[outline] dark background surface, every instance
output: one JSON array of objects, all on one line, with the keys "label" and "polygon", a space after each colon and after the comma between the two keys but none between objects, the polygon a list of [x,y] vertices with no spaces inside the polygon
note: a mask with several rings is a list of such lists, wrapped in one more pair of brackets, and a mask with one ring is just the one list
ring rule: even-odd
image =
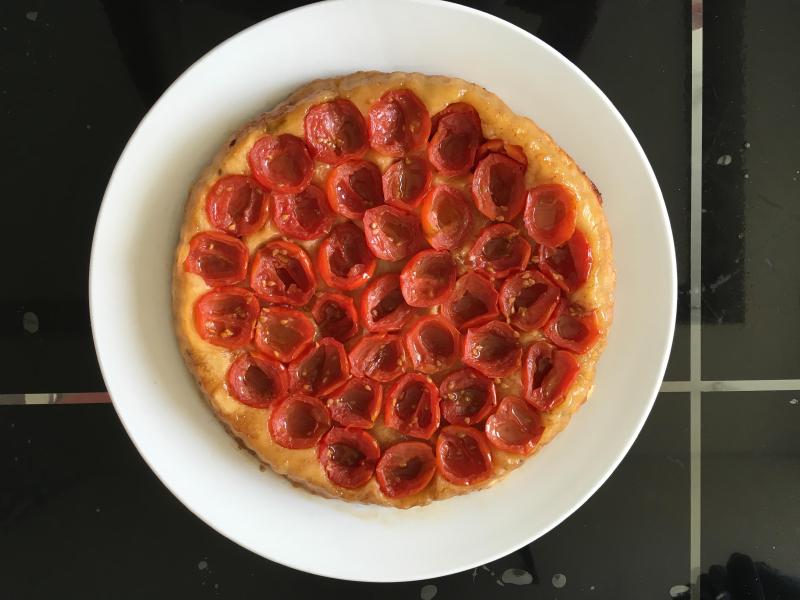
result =
[{"label": "dark background surface", "polygon": [[[203,524],[166,491],[132,447],[110,405],[58,406],[0,406],[0,598],[287,597],[485,598],[671,598],[690,583],[690,395],[661,393],[641,436],[610,480],[574,515],[535,543],[482,568],[431,581],[391,585],[354,584],[311,576],[274,564],[236,546]],[[92,344],[87,303],[88,260],[95,218],[110,171],[133,129],[158,96],[185,68],[231,34],[299,3],[242,1],[41,2],[13,0],[0,3],[0,127],[3,133],[4,233],[0,241],[4,278],[0,290],[0,394],[103,391]],[[800,20],[800,5],[789,2],[705,2],[703,217],[702,246],[702,374],[705,379],[800,379],[800,278],[798,274],[800,197],[800,40],[793,29]],[[557,48],[600,86],[630,124],[654,167],[670,214],[678,258],[679,306],[675,341],[666,380],[689,380],[689,204],[691,88],[691,13],[688,1],[625,0],[558,2],[488,1],[465,3],[521,26]],[[737,550],[790,573],[800,574],[800,418],[799,391],[702,394],[702,568],[707,571]]]}]

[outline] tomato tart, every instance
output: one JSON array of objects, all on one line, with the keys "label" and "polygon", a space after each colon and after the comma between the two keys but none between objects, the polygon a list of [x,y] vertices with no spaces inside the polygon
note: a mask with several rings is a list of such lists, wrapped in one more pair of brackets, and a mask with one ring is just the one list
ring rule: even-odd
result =
[{"label": "tomato tart", "polygon": [[361,72],[310,83],[231,135],[190,190],[174,264],[173,304],[177,337],[188,366],[219,421],[258,459],[296,484],[326,497],[405,508],[485,488],[502,479],[561,431],[592,390],[595,369],[611,325],[615,277],[610,236],[599,191],[572,158],[528,118],[516,115],[493,93],[457,78],[409,73]]}]

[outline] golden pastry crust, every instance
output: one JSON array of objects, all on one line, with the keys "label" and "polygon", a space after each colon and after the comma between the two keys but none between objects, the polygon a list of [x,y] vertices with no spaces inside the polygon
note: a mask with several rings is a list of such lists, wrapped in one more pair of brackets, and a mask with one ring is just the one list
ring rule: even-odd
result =
[{"label": "golden pastry crust", "polygon": [[[181,351],[204,396],[223,425],[261,460],[277,472],[317,494],[357,502],[380,504],[405,508],[489,487],[526,459],[493,448],[493,474],[488,480],[474,486],[456,486],[436,474],[429,487],[415,495],[397,500],[385,497],[374,478],[364,487],[352,491],[332,484],[326,477],[313,450],[288,450],[273,443],[266,426],[270,410],[251,408],[235,400],[226,390],[225,374],[236,353],[204,342],[194,328],[192,309],[197,298],[209,289],[200,277],[184,271],[182,265],[188,251],[189,240],[200,231],[211,229],[204,208],[205,195],[214,181],[223,175],[249,173],[246,155],[253,143],[264,134],[289,133],[303,137],[303,117],[310,106],[338,97],[349,98],[365,116],[369,106],[387,90],[404,87],[412,90],[423,102],[432,116],[454,101],[468,102],[479,112],[485,138],[499,138],[523,148],[530,163],[525,175],[525,187],[554,182],[570,187],[578,201],[577,227],[586,235],[594,260],[587,284],[570,297],[574,303],[597,312],[602,337],[590,351],[578,357],[580,371],[563,404],[544,415],[545,429],[539,448],[558,433],[591,392],[597,361],[605,345],[607,332],[611,324],[615,278],[610,235],[597,188],[572,159],[548,135],[527,118],[515,115],[498,97],[479,86],[460,79],[414,73],[359,72],[344,76],[314,81],[294,92],[283,102],[240,129],[227,140],[191,189],[175,258],[172,289],[175,325]],[[280,235],[269,222],[264,229],[243,239],[251,253],[265,241]],[[498,399],[519,392],[521,386],[518,374],[498,383]],[[383,448],[398,435],[382,426],[381,418],[373,431]],[[366,157],[384,170],[393,160],[370,150]],[[330,167],[316,161],[313,182],[320,185]],[[318,241],[300,243],[313,257]],[[537,338],[537,333],[522,335],[523,344]],[[465,189],[470,178],[464,177],[459,186]],[[476,222],[475,232],[486,223]],[[390,271],[398,267],[383,266]]]}]

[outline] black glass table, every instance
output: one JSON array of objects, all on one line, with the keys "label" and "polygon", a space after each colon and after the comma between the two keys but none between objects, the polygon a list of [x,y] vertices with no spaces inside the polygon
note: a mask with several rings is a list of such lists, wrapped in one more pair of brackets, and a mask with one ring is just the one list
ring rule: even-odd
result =
[{"label": "black glass table", "polygon": [[617,471],[581,509],[544,537],[504,558],[463,573],[428,581],[386,585],[348,583],[309,575],[271,563],[235,545],[199,521],[166,490],[140,458],[110,407],[92,345],[87,302],[88,257],[96,214],[113,165],[136,124],[165,88],[197,58],[240,29],[300,3],[238,1],[5,1],[0,7],[0,121],[3,133],[0,340],[0,598],[289,597],[432,598],[800,598],[800,212],[800,4],[787,2],[612,0],[560,1],[492,0],[465,2],[528,30],[556,48],[598,84],[627,119],[651,161],[663,191],[675,238],[679,279],[678,322],[665,383],[641,435]]}]

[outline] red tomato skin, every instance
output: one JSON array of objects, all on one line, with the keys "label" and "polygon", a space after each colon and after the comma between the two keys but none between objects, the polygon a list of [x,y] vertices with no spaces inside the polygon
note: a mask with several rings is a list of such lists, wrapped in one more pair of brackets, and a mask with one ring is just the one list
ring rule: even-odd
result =
[{"label": "red tomato skin", "polygon": [[[394,380],[402,374],[405,369],[406,357],[400,337],[396,335],[386,334],[373,334],[363,336],[350,351],[349,358],[352,375],[357,377],[368,378],[384,383]],[[389,370],[381,369],[377,366],[371,369],[370,361],[376,358],[375,353],[390,346],[394,348],[397,358],[393,368]]]},{"label": "red tomato skin", "polygon": [[388,90],[370,107],[368,117],[369,140],[371,147],[382,154],[398,158],[406,154],[423,148],[429,138],[431,127],[431,119],[426,107],[412,91],[407,89]]},{"label": "red tomato skin", "polygon": [[[256,250],[251,263],[250,274],[250,286],[258,297],[268,302],[289,304],[295,306],[302,306],[308,303],[316,290],[316,280],[310,259],[303,248],[292,243],[279,240],[268,242]],[[301,282],[294,277],[288,288],[280,275],[278,269],[288,270],[291,265],[294,275],[300,276]],[[302,287],[297,284],[302,283]]]},{"label": "red tomato skin", "polygon": [[[432,171],[427,161],[417,157],[405,157],[391,164],[382,175],[382,184],[385,203],[396,208],[409,212],[416,209],[430,188],[432,180]],[[400,196],[402,191],[408,193],[407,197]]]},{"label": "red tomato skin", "polygon": [[577,214],[577,202],[572,192],[562,184],[546,184],[532,188],[528,193],[524,215],[524,223],[529,236],[539,244],[555,248],[567,242],[572,236],[575,230]]},{"label": "red tomato skin", "polygon": [[544,333],[551,342],[560,347],[578,354],[583,354],[589,351],[600,338],[600,329],[596,311],[581,311],[562,299],[545,328]]},{"label": "red tomato skin", "polygon": [[[383,389],[380,384],[366,378],[352,377],[328,399],[327,404],[334,422],[345,427],[370,429],[373,425],[382,410],[383,398]],[[355,386],[370,395],[367,405],[367,416],[354,413],[353,409],[348,405],[345,395]]]},{"label": "red tomato skin", "polygon": [[[429,374],[438,372],[453,366],[461,353],[461,336],[457,329],[440,315],[426,315],[415,322],[404,335],[404,340],[408,357],[417,371]],[[452,352],[443,356],[428,350],[422,337],[425,330],[431,327],[435,327],[452,341]]]},{"label": "red tomato skin", "polygon": [[[559,303],[560,297],[560,290],[552,281],[537,270],[533,269],[512,276],[505,280],[499,292],[499,303],[502,314],[512,326],[521,331],[531,332],[541,328],[546,324]],[[516,308],[516,300],[527,290],[535,287],[544,288],[534,302],[526,307]]]},{"label": "red tomato skin", "polygon": [[[346,489],[357,489],[367,484],[372,477],[380,456],[380,449],[376,440],[370,433],[363,429],[352,429],[333,426],[323,437],[318,448],[318,458],[328,479],[333,483]],[[363,462],[350,470],[346,470],[334,460],[335,446],[344,446],[353,449],[363,456]]]},{"label": "red tomato skin", "polygon": [[[430,439],[435,433],[439,426],[441,416],[438,390],[430,379],[418,373],[407,373],[392,385],[387,392],[384,407],[384,424],[406,435],[422,439]],[[421,397],[410,419],[406,421],[398,414],[397,405],[401,399],[399,394],[410,385],[417,385],[422,386],[422,394],[427,394],[427,404],[423,405],[426,399]],[[429,409],[430,421],[426,424],[419,424],[420,411],[425,408]]]},{"label": "red tomato skin", "polygon": [[[456,425],[449,425],[442,428],[436,444],[437,464],[437,470],[442,477],[454,485],[468,486],[483,482],[492,475],[492,457],[488,442],[482,432],[471,427]],[[474,449],[473,456],[482,462],[477,473],[467,474],[461,476],[451,472],[447,465],[448,457],[448,449],[454,445],[459,444],[459,439],[469,438]]]},{"label": "red tomato skin", "polygon": [[[420,216],[423,232],[429,244],[437,250],[450,250],[458,247],[463,243],[472,226],[471,210],[464,196],[458,189],[442,184],[434,187],[423,198]],[[447,222],[444,217],[451,217]],[[443,215],[441,211],[447,211]]]},{"label": "red tomato skin", "polygon": [[[317,398],[301,394],[294,394],[281,401],[272,409],[268,423],[268,427],[272,440],[277,444],[288,449],[304,449],[313,448],[331,426],[329,413],[324,404]],[[314,430],[309,432],[308,436],[299,437],[291,435],[286,419],[290,411],[297,408],[305,412],[315,423]]]},{"label": "red tomato skin", "polygon": [[[226,375],[226,386],[230,395],[243,404],[256,408],[267,408],[275,402],[280,401],[287,394],[289,385],[288,375],[284,366],[278,361],[258,353],[242,353],[234,361],[229,368]],[[244,380],[251,365],[256,367],[272,379],[273,384],[276,389],[272,397],[265,400],[260,400],[253,398],[247,389]]]},{"label": "red tomato skin", "polygon": [[[317,269],[323,281],[329,286],[338,290],[351,291],[363,286],[373,275],[377,265],[377,261],[367,245],[362,231],[352,223],[340,223],[333,228],[330,235],[321,243],[317,253]],[[350,266],[347,275],[343,276],[335,272],[330,261],[337,256],[338,251],[337,247],[346,245],[356,245],[355,253],[351,250],[350,255],[358,253],[359,262]]]},{"label": "red tomato skin", "polygon": [[[521,348],[518,336],[507,323],[499,321],[492,321],[482,326],[468,330],[465,337],[462,359],[465,365],[473,368],[487,377],[494,378],[509,376],[519,368],[521,356]],[[487,350],[487,342],[490,338],[503,346],[504,356],[496,359],[486,359],[482,356]]]},{"label": "red tomato skin", "polygon": [[583,233],[577,227],[566,245],[556,248],[539,245],[539,266],[542,271],[565,292],[572,293],[581,288],[589,278],[593,262],[591,246]]},{"label": "red tomato skin", "polygon": [[314,105],[308,109],[304,118],[304,135],[313,157],[328,164],[336,164],[345,160],[362,157],[368,149],[368,144],[366,122],[358,109],[349,99],[337,98],[333,100]]},{"label": "red tomato skin", "polygon": [[[269,306],[262,309],[256,325],[254,341],[256,348],[265,355],[285,363],[291,362],[301,354],[313,343],[316,333],[316,326],[305,313],[295,309],[279,306]],[[285,348],[274,345],[269,339],[278,329],[286,327],[299,334],[296,337],[297,341],[291,348]]]},{"label": "red tomato skin", "polygon": [[[530,245],[522,236],[517,228],[509,224],[501,223],[492,225],[484,229],[469,251],[468,258],[477,271],[492,279],[503,279],[514,273],[525,269],[530,259],[531,249]],[[502,254],[493,259],[487,257],[486,252],[494,253],[502,250]],[[495,250],[495,246],[499,246],[498,241],[506,246]],[[513,257],[513,260],[509,260],[509,256]],[[504,268],[498,268],[501,264]]]},{"label": "red tomato skin", "polygon": [[[506,396],[501,402],[496,412],[487,419],[485,426],[486,437],[491,444],[500,450],[524,456],[530,455],[536,448],[545,429],[540,414],[522,399],[515,396]],[[510,443],[502,438],[503,419],[515,421],[519,429],[528,429],[528,434],[524,442],[516,443]],[[523,426],[521,422],[522,418],[531,421]]]},{"label": "red tomato skin", "polygon": [[[497,318],[499,314],[497,307],[498,301],[498,293],[493,284],[485,277],[474,271],[468,271],[456,281],[453,292],[442,306],[441,312],[457,327],[461,330],[480,326]],[[458,312],[459,306],[467,294],[481,302],[485,307],[484,311],[469,318],[465,319]]]},{"label": "red tomato skin", "polygon": [[[185,271],[200,276],[209,287],[233,286],[246,278],[249,253],[244,243],[232,236],[221,232],[213,231],[205,231],[197,234],[190,240],[188,253],[183,264]],[[221,260],[228,264],[226,274],[222,275],[212,276],[205,272],[204,267],[208,260]]]},{"label": "red tomato skin", "polygon": [[[229,287],[225,288],[215,288],[207,292],[196,301],[193,310],[193,317],[196,330],[203,340],[212,344],[229,349],[236,349],[243,348],[250,343],[258,314],[260,309],[258,300],[251,291],[239,287]],[[235,323],[230,323],[231,319],[228,315],[224,320],[224,328],[218,335],[210,329],[218,329],[215,324],[212,328],[208,323],[212,323],[206,315],[212,304],[227,299],[232,299],[239,304],[234,310]],[[228,325],[236,325],[240,331],[237,335]],[[229,331],[229,335],[224,334]]]},{"label": "red tomato skin", "polygon": [[[248,153],[247,159],[252,175],[262,186],[273,191],[285,193],[299,193],[310,183],[313,172],[313,162],[303,139],[290,134],[282,134],[275,136],[267,134],[255,142],[253,146]],[[292,173],[279,173],[278,168],[286,166],[287,163],[291,163]],[[278,160],[276,156],[282,156],[285,160]]]},{"label": "red tomato skin", "polygon": [[374,163],[359,159],[352,159],[347,161],[340,163],[330,170],[326,178],[325,189],[329,204],[333,211],[349,219],[361,219],[367,209],[376,207],[384,203],[381,171]]},{"label": "red tomato skin", "polygon": [[[354,303],[352,297],[333,292],[325,292],[317,297],[312,308],[312,315],[323,337],[331,337],[343,343],[352,337],[359,331],[359,322]],[[335,305],[336,309],[342,314],[343,324],[331,325],[326,324],[327,313],[331,310],[331,305]]]},{"label": "red tomato skin", "polygon": [[[211,187],[206,195],[205,204],[206,214],[212,226],[219,230],[238,236],[247,235],[259,230],[263,227],[269,216],[269,204],[266,192],[254,178],[244,175],[226,175],[217,180]],[[238,218],[231,214],[232,207],[237,214]]]},{"label": "red tomato skin", "polygon": [[[541,341],[533,344],[526,350],[521,377],[525,399],[538,410],[544,412],[554,409],[564,401],[567,393],[579,373],[580,367],[574,355],[570,352],[559,349],[546,342]],[[544,361],[544,373],[539,374],[539,364]]]},{"label": "red tomato skin", "polygon": [[[497,403],[496,389],[493,381],[472,368],[466,368],[453,372],[443,379],[440,385],[441,408],[443,417],[448,423],[458,425],[474,425],[484,420],[494,409]],[[458,393],[474,387],[485,389],[485,396],[482,406],[473,414],[466,416],[458,412]]]},{"label": "red tomato skin", "polygon": [[[404,441],[392,446],[385,451],[376,468],[376,478],[383,494],[390,498],[397,499],[409,497],[421,492],[428,486],[436,471],[435,456],[432,448],[424,442],[416,441]],[[393,480],[392,467],[398,466],[402,469],[409,464],[409,460],[402,455],[410,455],[418,460],[421,464],[415,477],[409,483],[399,485]]]},{"label": "red tomato skin", "polygon": [[[525,202],[524,175],[525,168],[519,163],[503,154],[491,153],[480,161],[477,166],[473,177],[471,189],[476,208],[485,216],[491,220],[509,222],[515,218],[522,212]],[[507,198],[503,198],[504,202],[498,204],[495,195],[492,190],[497,187],[507,189]],[[502,177],[503,186],[492,185],[492,179]]]},{"label": "red tomato skin", "polygon": [[[454,288],[456,275],[456,267],[448,251],[423,250],[411,258],[401,272],[400,279],[403,296],[408,304],[413,307],[429,307],[437,305],[447,300]],[[425,293],[419,287],[425,280],[436,287]],[[435,268],[439,271],[432,274],[425,273],[426,277],[419,271],[423,268],[429,269],[431,264],[435,264]]]}]

